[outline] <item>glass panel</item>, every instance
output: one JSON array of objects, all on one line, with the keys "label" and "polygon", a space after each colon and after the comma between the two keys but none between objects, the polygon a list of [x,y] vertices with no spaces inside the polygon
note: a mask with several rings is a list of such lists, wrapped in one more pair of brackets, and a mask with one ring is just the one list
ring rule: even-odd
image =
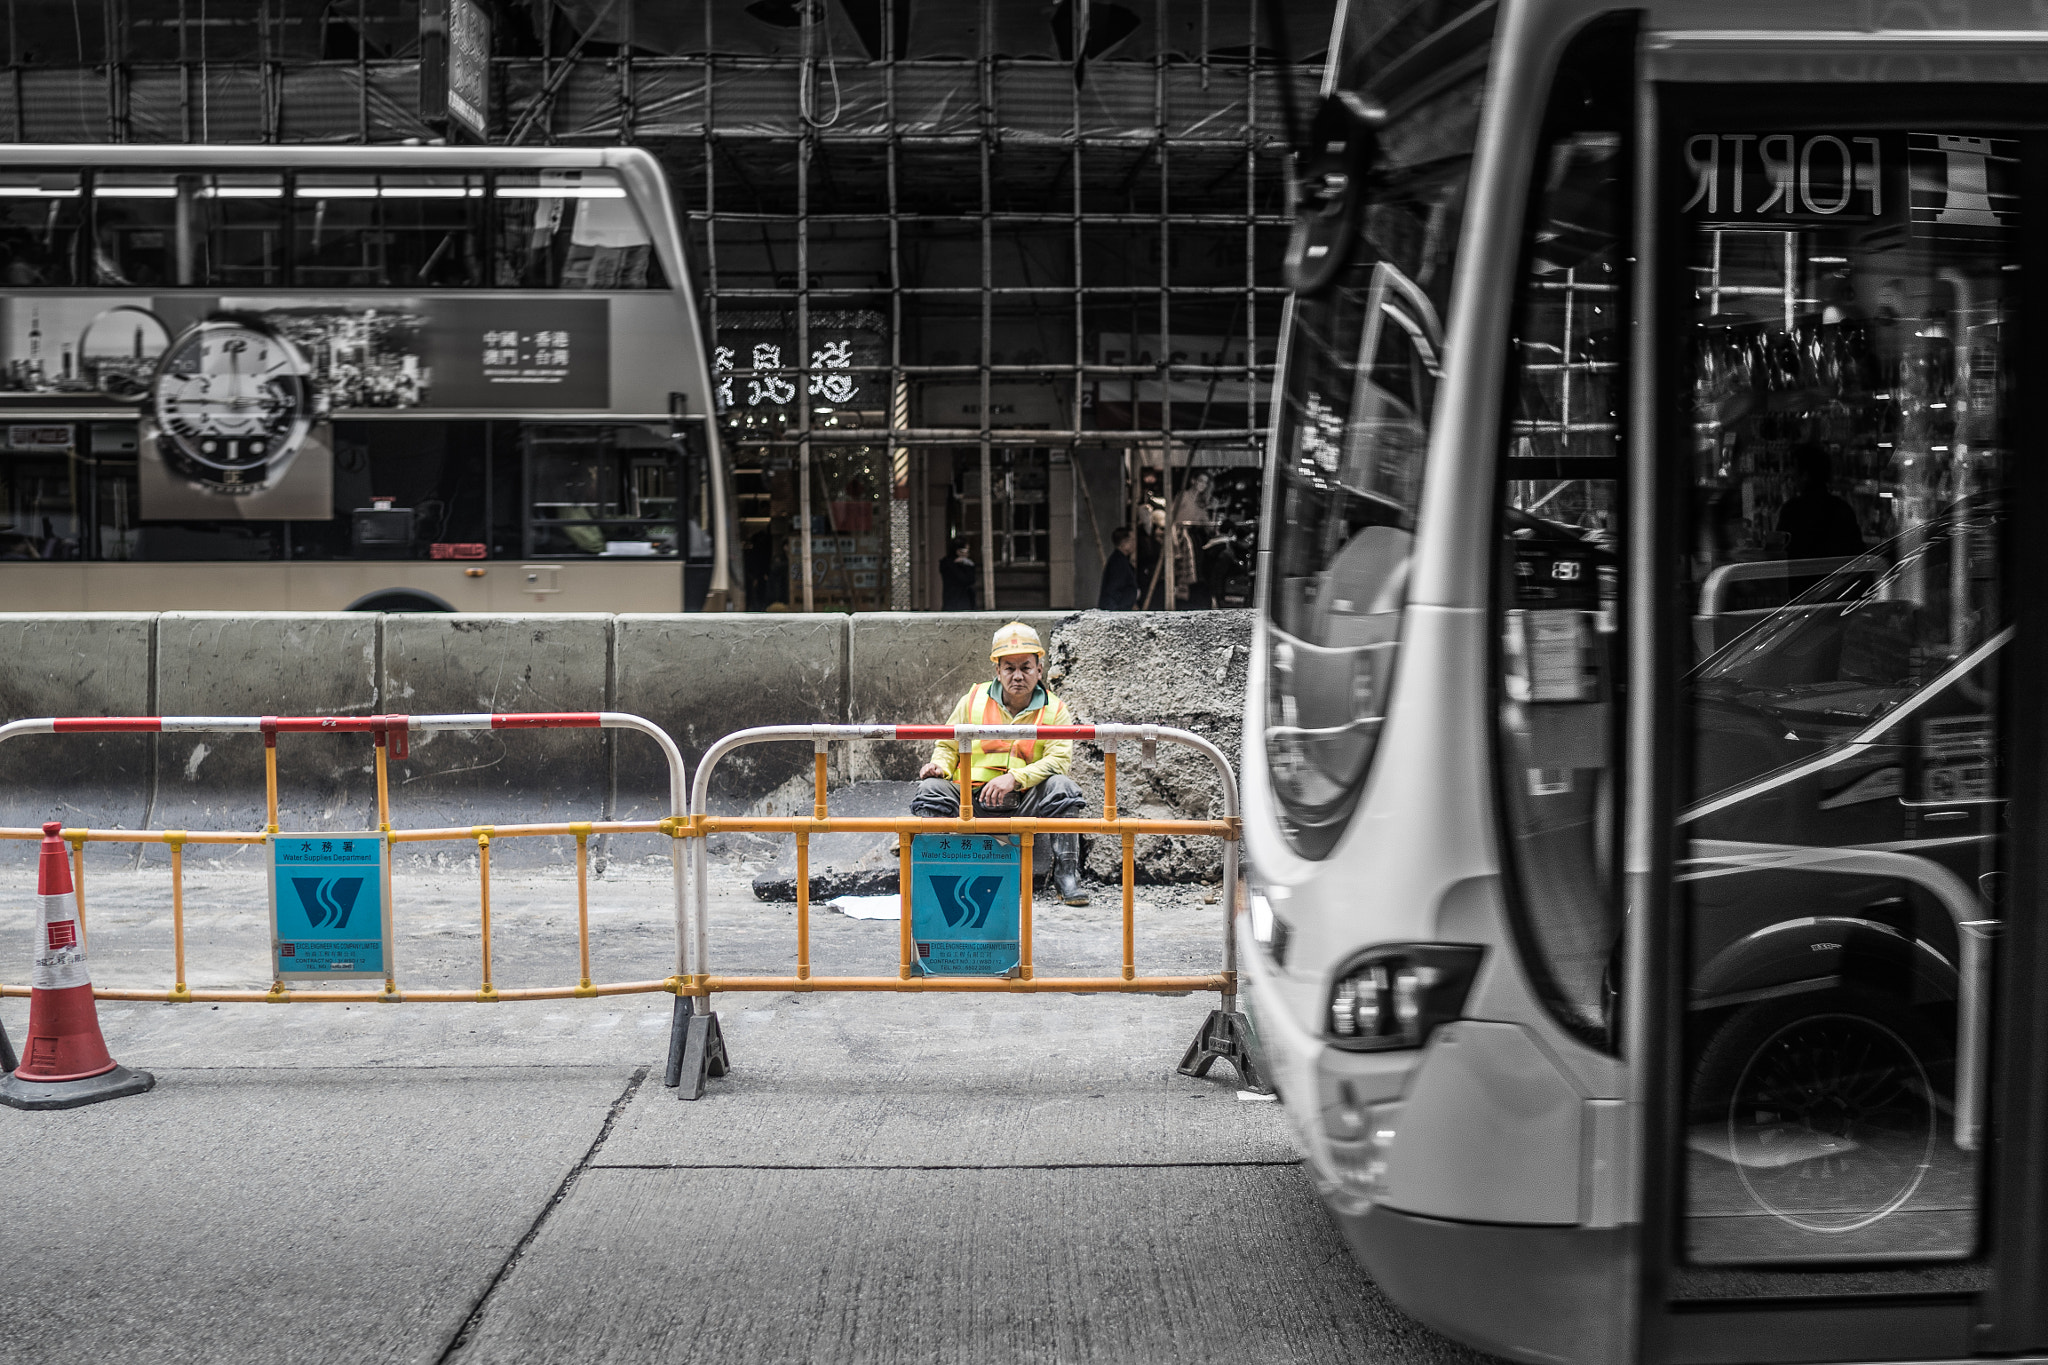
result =
[{"label": "glass panel", "polygon": [[1381,134],[1383,161],[1366,196],[1359,241],[1345,272],[1323,297],[1296,299],[1270,513],[1272,565],[1266,606],[1270,636],[1266,749],[1284,832],[1303,856],[1322,858],[1336,845],[1362,789],[1392,684],[1415,515],[1419,502],[1455,245],[1459,234],[1480,86],[1474,79],[1417,109]]},{"label": "glass panel", "polygon": [[[166,173],[101,172],[94,179],[92,212],[94,225],[93,283],[114,286],[169,286],[195,283],[188,219],[182,219],[177,176]],[[180,222],[186,223],[186,235],[181,241]]]},{"label": "glass panel", "polygon": [[678,554],[678,450],[665,431],[650,426],[534,425],[522,427],[529,503],[527,553],[532,555],[638,557]]},{"label": "glass panel", "polygon": [[1689,977],[1686,1252],[1699,1264],[1964,1259],[1978,1243],[1977,1133],[1984,1099],[1979,1061],[1961,1051],[1965,1020],[1987,1007],[1982,960],[2003,848],[1997,654],[2009,636],[1999,574],[2018,223],[2016,139],[1850,127],[1749,131],[1684,134],[1666,154],[1690,191],[1679,252],[1692,285],[1690,366],[1691,639],[1698,656],[1682,691],[1692,782],[1677,821],[1690,842],[1679,866]]},{"label": "glass panel", "polygon": [[196,195],[206,246],[206,257],[202,275],[208,284],[237,287],[274,287],[284,283],[284,182],[280,173],[195,176],[189,190]]},{"label": "glass panel", "polygon": [[298,179],[294,203],[296,283],[303,287],[472,287],[484,284],[480,239],[483,181],[480,175],[407,173],[365,174],[310,173]]},{"label": "glass panel", "polygon": [[78,240],[84,204],[77,173],[0,172],[0,279],[13,288],[74,285],[77,281]]},{"label": "glass panel", "polygon": [[1621,649],[1619,632],[1621,477],[1627,182],[1631,31],[1595,29],[1577,42],[1561,68],[1541,150],[1514,321],[1511,396],[1500,470],[1502,518],[1494,565],[1502,677],[1498,693],[1498,779],[1515,927],[1525,966],[1539,994],[1558,1021],[1594,1045],[1610,1046],[1622,924],[1617,887]]},{"label": "glass panel", "polygon": [[497,178],[493,209],[496,232],[496,286],[590,290],[624,290],[666,287],[650,235],[622,185],[610,173],[569,171],[505,174]]}]

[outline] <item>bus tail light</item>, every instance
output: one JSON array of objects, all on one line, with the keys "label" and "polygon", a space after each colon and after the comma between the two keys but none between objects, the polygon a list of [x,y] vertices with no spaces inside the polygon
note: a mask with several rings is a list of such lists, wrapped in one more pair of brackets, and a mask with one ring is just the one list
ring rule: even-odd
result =
[{"label": "bus tail light", "polygon": [[1330,998],[1327,1035],[1337,1046],[1350,1050],[1369,1051],[1419,1048],[1436,1026],[1459,1017],[1484,955],[1483,946],[1458,944],[1406,944],[1380,946],[1360,955],[1338,973]]}]

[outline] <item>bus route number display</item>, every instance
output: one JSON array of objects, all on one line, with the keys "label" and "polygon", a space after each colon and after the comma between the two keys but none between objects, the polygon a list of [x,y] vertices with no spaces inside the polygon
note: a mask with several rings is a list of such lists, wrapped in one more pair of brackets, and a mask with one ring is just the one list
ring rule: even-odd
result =
[{"label": "bus route number display", "polygon": [[1021,964],[1020,923],[1021,845],[1012,837],[949,834],[916,836],[913,840],[910,907],[915,969],[922,976],[1005,976]]},{"label": "bus route number display", "polygon": [[379,834],[276,834],[270,836],[270,887],[275,975],[279,980],[314,977],[388,977],[393,969],[385,840]]}]

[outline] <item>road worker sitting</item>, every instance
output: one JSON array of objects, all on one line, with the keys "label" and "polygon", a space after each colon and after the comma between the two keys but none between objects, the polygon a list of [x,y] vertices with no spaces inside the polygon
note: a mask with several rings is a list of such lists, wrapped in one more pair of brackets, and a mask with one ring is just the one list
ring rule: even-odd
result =
[{"label": "road worker sitting", "polygon": [[[1067,818],[1083,815],[1086,802],[1080,789],[1068,774],[1073,746],[1069,740],[979,738],[972,743],[970,767],[975,817]],[[1066,706],[1043,684],[1044,648],[1035,630],[1015,621],[996,631],[991,652],[996,677],[964,694],[945,721],[947,725],[1067,725],[1075,723]],[[920,771],[922,782],[911,804],[912,814],[926,818],[959,818],[958,747],[949,739],[935,742],[931,759]],[[1081,887],[1079,834],[1051,835],[1053,882],[1063,903],[1078,906],[1090,903]]]}]

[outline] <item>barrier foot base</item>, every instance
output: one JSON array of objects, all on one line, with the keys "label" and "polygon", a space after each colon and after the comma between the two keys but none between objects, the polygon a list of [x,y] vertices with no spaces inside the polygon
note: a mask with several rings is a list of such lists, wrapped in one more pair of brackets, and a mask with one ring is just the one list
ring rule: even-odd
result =
[{"label": "barrier foot base", "polygon": [[701,1098],[705,1091],[707,1078],[724,1077],[729,1067],[729,1060],[716,1013],[708,1010],[697,1012],[695,997],[679,996],[675,1001],[665,1086],[681,1089],[680,1099],[691,1100]]},{"label": "barrier foot base", "polygon": [[62,1110],[145,1092],[154,1087],[154,1075],[145,1071],[136,1071],[117,1065],[113,1070],[94,1077],[71,1081],[43,1082],[24,1080],[12,1073],[0,1078],[0,1105],[23,1110]]},{"label": "barrier foot base", "polygon": [[1217,1009],[1211,1011],[1194,1040],[1189,1046],[1178,1068],[1180,1074],[1196,1078],[1204,1077],[1216,1061],[1225,1061],[1235,1069],[1244,1088],[1259,1094],[1273,1094],[1273,1088],[1260,1072],[1249,1019],[1240,1011]]}]

